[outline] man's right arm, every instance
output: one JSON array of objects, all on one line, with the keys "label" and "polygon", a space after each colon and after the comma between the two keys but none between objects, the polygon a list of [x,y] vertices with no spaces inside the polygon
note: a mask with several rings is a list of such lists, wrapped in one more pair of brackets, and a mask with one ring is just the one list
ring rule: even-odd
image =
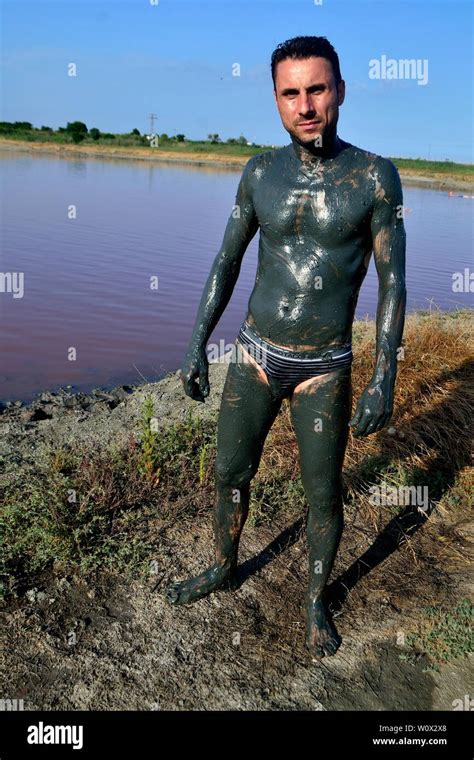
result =
[{"label": "man's right arm", "polygon": [[[209,391],[207,373],[207,359],[205,350],[207,342],[229,301],[239,275],[243,256],[250,242],[257,232],[259,225],[252,198],[252,181],[257,157],[253,157],[246,164],[239,183],[234,207],[227,223],[221,247],[214,261],[203,291],[193,331],[182,370],[181,377],[186,393],[197,400],[204,400],[201,396],[207,396]],[[199,392],[193,381],[199,375]]]}]

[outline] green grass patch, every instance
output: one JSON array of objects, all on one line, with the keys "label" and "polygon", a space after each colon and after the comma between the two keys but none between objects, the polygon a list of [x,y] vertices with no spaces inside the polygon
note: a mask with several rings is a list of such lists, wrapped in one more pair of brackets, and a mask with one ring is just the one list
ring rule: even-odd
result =
[{"label": "green grass patch", "polygon": [[396,158],[390,158],[398,169],[416,170],[421,172],[455,175],[461,174],[468,175],[474,179],[474,164],[458,163],[449,160],[443,161],[435,161],[422,159]]},{"label": "green grass patch", "polygon": [[423,655],[427,655],[432,662],[428,669],[439,670],[440,664],[452,661],[474,651],[474,634],[473,621],[474,605],[467,597],[461,601],[453,610],[446,611],[436,607],[427,607],[423,609],[422,614],[417,630],[407,635],[405,641],[406,645],[411,651],[400,655],[401,659],[411,662],[415,662]]},{"label": "green grass patch", "polygon": [[128,445],[120,449],[78,451],[66,448],[50,449],[43,462],[31,466],[10,464],[0,478],[0,533],[2,537],[2,565],[0,569],[2,595],[7,596],[27,588],[42,574],[48,571],[68,573],[74,571],[86,576],[99,569],[115,571],[127,576],[144,572],[153,549],[153,543],[149,541],[150,526],[154,520],[173,518],[175,501],[190,493],[189,518],[193,516],[194,505],[207,498],[206,486],[209,479],[216,433],[214,423],[205,425],[190,412],[185,419],[161,431],[153,429],[153,405],[149,397],[143,405],[138,436],[130,436]]},{"label": "green grass patch", "polygon": [[252,484],[249,508],[248,524],[254,527],[271,523],[274,517],[283,511],[290,519],[305,515],[306,503],[305,496],[301,478],[290,480],[276,476],[269,479],[255,479]]}]

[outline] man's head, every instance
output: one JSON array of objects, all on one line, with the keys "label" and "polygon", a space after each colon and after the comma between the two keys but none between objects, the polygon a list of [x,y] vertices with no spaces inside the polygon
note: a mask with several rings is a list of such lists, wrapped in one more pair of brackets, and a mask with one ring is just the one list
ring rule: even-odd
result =
[{"label": "man's head", "polygon": [[[271,68],[276,103],[285,129],[301,143],[312,144],[321,136],[323,149],[325,140],[335,135],[339,113],[339,106],[343,104],[345,93],[345,84],[341,77],[338,55],[329,41],[325,37],[307,36],[291,38],[277,46],[272,55]],[[303,122],[317,122],[305,126]]]}]

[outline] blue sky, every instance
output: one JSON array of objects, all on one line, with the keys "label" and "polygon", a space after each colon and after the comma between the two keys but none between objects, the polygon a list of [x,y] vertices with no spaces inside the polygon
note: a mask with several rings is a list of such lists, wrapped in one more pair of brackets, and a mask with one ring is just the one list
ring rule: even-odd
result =
[{"label": "blue sky", "polygon": [[[29,120],[35,125],[64,126],[67,121],[80,120],[103,131],[126,132],[136,127],[142,132],[149,128],[148,113],[158,114],[157,131],[172,134],[180,132],[193,139],[206,138],[209,132],[216,132],[224,139],[242,134],[257,143],[283,145],[289,142],[274,103],[269,63],[272,51],[280,41],[302,34],[325,35],[337,49],[347,89],[346,100],[341,108],[338,133],[343,139],[383,155],[472,161],[472,4],[463,0],[437,2],[432,0],[324,0],[320,5],[311,0],[157,0],[101,0],[0,0],[2,28],[2,68],[0,121]],[[428,84],[422,85],[415,79],[369,79],[369,60],[383,57],[428,60]],[[67,65],[72,62],[77,65],[77,77],[67,77]],[[232,64],[240,64],[240,77],[232,76]]]}]

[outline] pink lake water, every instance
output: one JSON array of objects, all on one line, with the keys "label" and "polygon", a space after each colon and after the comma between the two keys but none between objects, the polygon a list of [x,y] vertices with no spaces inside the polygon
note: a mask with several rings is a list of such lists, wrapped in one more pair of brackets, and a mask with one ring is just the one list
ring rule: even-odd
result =
[{"label": "pink lake water", "polygon": [[[1,152],[1,225],[0,272],[24,272],[24,297],[14,298],[12,292],[0,292],[0,400],[31,400],[37,393],[71,384],[76,391],[155,380],[180,366],[188,344],[204,284],[222,242],[225,226],[233,205],[241,170],[186,165],[148,164],[139,161],[62,159]],[[452,274],[472,267],[472,200],[449,196],[446,192],[405,186],[407,245],[407,310],[438,308],[445,310],[473,306],[473,293],[453,293]],[[209,342],[232,343],[245,315],[257,268],[258,232],[244,256],[240,276],[230,301]],[[376,315],[378,281],[373,260],[360,292],[356,317]],[[68,206],[76,206],[77,219],[68,219]],[[158,277],[158,290],[150,289],[150,277]],[[74,346],[77,360],[68,361],[68,350]]]}]

